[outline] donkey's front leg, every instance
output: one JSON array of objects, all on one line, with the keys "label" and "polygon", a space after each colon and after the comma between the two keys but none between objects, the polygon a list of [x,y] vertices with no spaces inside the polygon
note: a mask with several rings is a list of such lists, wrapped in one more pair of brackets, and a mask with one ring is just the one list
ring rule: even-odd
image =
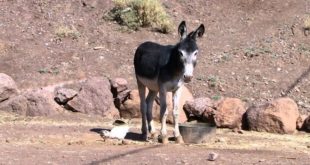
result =
[{"label": "donkey's front leg", "polygon": [[175,91],[173,91],[173,101],[172,99],[173,105],[173,110],[174,126],[174,135],[176,139],[176,143],[184,143],[181,134],[180,136],[179,127],[179,106],[178,108],[181,92],[182,87],[181,89],[181,87],[179,88]]},{"label": "donkey's front leg", "polygon": [[160,93],[160,113],[161,129],[161,139],[163,144],[167,144],[168,142],[167,130],[166,125],[166,121],[168,113],[167,109],[166,98],[167,91],[163,89],[161,89],[159,93]]}]

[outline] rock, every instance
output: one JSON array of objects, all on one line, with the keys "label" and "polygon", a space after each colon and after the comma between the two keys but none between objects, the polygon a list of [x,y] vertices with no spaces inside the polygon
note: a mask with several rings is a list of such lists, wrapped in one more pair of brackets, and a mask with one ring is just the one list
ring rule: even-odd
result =
[{"label": "rock", "polygon": [[37,89],[33,90],[27,91],[7,101],[4,105],[0,107],[0,110],[16,113],[21,115],[30,116],[48,116],[57,114],[63,111],[61,107],[56,103],[54,102],[53,97],[53,93],[47,90],[43,89]]},{"label": "rock", "polygon": [[241,129],[243,115],[246,111],[244,101],[243,103],[240,99],[234,98],[223,98],[225,99],[221,99],[215,106],[216,112],[215,110],[214,120],[217,127],[229,128],[234,129],[232,128],[237,128]]},{"label": "rock", "polygon": [[65,105],[68,101],[73,99],[76,95],[77,97],[78,92],[72,89],[66,88],[61,87],[61,88],[56,89],[55,92],[55,96],[54,100],[59,104],[61,105]]},{"label": "rock", "polygon": [[282,134],[289,133],[294,133],[296,130],[296,123],[299,116],[299,113],[297,105],[294,100],[293,100],[289,98],[279,98],[260,106],[254,106],[249,108],[246,113],[246,119],[248,126],[250,130],[259,131],[264,131],[274,133],[278,133]]},{"label": "rock", "polygon": [[305,120],[303,124],[302,129],[308,132],[310,132],[310,116],[308,116]]},{"label": "rock", "polygon": [[115,107],[119,109],[120,109],[122,103],[124,103],[124,101],[128,99],[130,92],[130,90],[128,88],[128,84],[127,80],[126,80],[122,78],[116,78],[111,80],[110,81],[111,87],[111,91],[113,95]]},{"label": "rock", "polygon": [[125,100],[127,100],[129,96],[131,91],[127,89],[128,90],[123,91],[119,93],[118,94],[116,97],[115,99],[114,97],[114,103],[116,108],[120,109],[121,105],[122,104],[123,104]]},{"label": "rock", "polygon": [[[120,115],[121,117],[126,119],[137,118],[141,117],[140,110],[140,100],[138,90],[133,90],[129,92],[128,99],[122,104],[121,105],[119,111],[120,111]],[[154,110],[154,105],[153,108]]]},{"label": "rock", "polygon": [[128,83],[126,79],[120,78],[117,78],[110,80],[111,88],[112,94],[113,92],[113,96],[115,99],[116,95],[117,97],[119,93],[128,89]]},{"label": "rock", "polygon": [[[140,100],[138,90],[131,90],[129,94],[128,99],[123,102],[120,107],[120,113],[121,117],[126,118],[137,118],[141,117],[140,106]],[[193,97],[191,93],[187,88],[183,86],[181,97],[178,107],[179,107],[179,122],[181,123],[187,121],[187,118],[183,109],[182,108],[186,101],[191,99],[192,101]],[[167,110],[169,111],[167,119],[168,124],[169,123],[173,123],[172,100],[172,94],[170,91],[167,95]],[[160,121],[160,107],[158,99],[157,101],[154,101],[153,108],[153,119]],[[145,92],[148,93],[148,92],[149,91]]]},{"label": "rock", "polygon": [[0,102],[1,102],[10,98],[11,97],[12,97],[18,94],[18,90],[15,82],[11,77],[3,73],[0,73]]},{"label": "rock", "polygon": [[216,154],[218,153],[212,152],[208,155],[208,160],[211,161],[215,161],[218,157],[220,155]]},{"label": "rock", "polygon": [[306,115],[300,115],[297,119],[296,125],[297,123],[297,129],[300,130],[301,130],[305,121],[307,117]]},{"label": "rock", "polygon": [[195,120],[204,121],[210,123],[214,123],[214,114],[213,103],[211,99],[209,98],[198,98],[188,101],[186,101],[183,107],[184,110],[186,115],[189,120],[193,119]]},{"label": "rock", "polygon": [[66,105],[70,110],[87,114],[98,115],[105,117],[115,116],[119,115],[113,104],[113,101],[112,94],[110,91],[110,84],[108,80],[104,78],[100,77],[95,77],[93,78],[87,79],[83,84],[82,82],[81,88],[77,95],[73,99],[68,101]]}]

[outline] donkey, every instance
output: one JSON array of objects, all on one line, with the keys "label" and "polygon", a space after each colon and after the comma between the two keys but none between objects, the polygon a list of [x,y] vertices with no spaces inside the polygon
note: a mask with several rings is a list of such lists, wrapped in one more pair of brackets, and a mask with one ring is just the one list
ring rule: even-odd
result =
[{"label": "donkey", "polygon": [[[193,77],[193,71],[196,65],[196,60],[198,52],[198,48],[196,42],[196,38],[203,36],[205,29],[202,23],[198,28],[187,35],[187,30],[185,21],[182,21],[177,29],[180,36],[180,41],[175,45],[162,45],[152,42],[143,42],[136,50],[134,58],[134,65],[140,100],[140,107],[142,118],[142,126],[141,128],[143,140],[147,140],[147,129],[153,137],[156,131],[152,119],[152,108],[154,100],[159,92],[160,108],[161,134],[161,140],[163,144],[168,143],[168,140],[166,126],[166,121],[168,113],[167,109],[166,98],[167,92],[173,92],[173,101],[174,135],[176,139],[176,143],[183,143],[182,137],[180,136],[178,118],[179,113],[178,108],[178,104],[181,91],[181,86],[185,83],[189,83]],[[146,86],[149,91],[146,98]]]}]

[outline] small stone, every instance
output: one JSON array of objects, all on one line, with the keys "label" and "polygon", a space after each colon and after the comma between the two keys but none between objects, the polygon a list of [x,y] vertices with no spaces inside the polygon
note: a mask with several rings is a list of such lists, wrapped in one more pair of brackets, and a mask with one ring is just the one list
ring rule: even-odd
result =
[{"label": "small stone", "polygon": [[122,141],[122,145],[129,145],[131,143],[127,140],[123,139]]},{"label": "small stone", "polygon": [[95,50],[103,49],[105,47],[101,46],[97,46],[97,47],[92,48]]},{"label": "small stone", "polygon": [[215,161],[218,157],[220,155],[216,154],[218,153],[212,152],[208,155],[208,160],[211,161]]}]

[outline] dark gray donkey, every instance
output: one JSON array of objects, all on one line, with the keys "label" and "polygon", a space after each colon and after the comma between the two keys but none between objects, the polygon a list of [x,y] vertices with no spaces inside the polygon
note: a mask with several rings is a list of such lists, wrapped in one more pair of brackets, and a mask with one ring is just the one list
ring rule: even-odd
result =
[{"label": "dark gray donkey", "polygon": [[[147,140],[147,130],[153,135],[155,135],[155,128],[152,119],[152,108],[154,100],[159,92],[160,104],[161,135],[162,143],[168,143],[168,140],[166,126],[166,120],[168,112],[167,110],[166,97],[167,92],[173,92],[173,103],[174,131],[174,135],[177,143],[182,143],[183,140],[179,132],[178,114],[179,114],[178,108],[183,108],[178,106],[177,108],[181,91],[181,86],[185,83],[190,82],[193,76],[193,71],[196,64],[196,60],[198,52],[198,48],[196,42],[196,38],[203,36],[205,29],[203,23],[194,31],[187,35],[186,23],[183,20],[178,27],[178,32],[181,38],[179,42],[175,45],[169,45],[165,46],[151,42],[142,43],[137,49],[135,53],[134,62],[135,71],[139,93],[140,99],[140,108],[142,116],[142,136],[144,140]],[[146,86],[149,90],[147,97],[146,96]]]}]

